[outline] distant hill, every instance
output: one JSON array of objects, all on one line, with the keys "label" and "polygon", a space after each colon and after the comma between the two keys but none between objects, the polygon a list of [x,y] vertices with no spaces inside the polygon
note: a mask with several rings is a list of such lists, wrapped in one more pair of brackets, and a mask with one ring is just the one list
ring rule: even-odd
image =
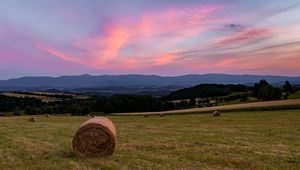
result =
[{"label": "distant hill", "polygon": [[[98,76],[86,75],[71,76],[51,77],[26,77],[4,80],[0,80],[0,90],[45,90],[54,89],[68,91],[101,92],[104,87],[106,91],[114,93],[115,90],[123,88],[132,92],[139,91],[145,92],[149,91],[149,88],[155,91],[160,91],[162,87],[165,91],[169,87],[177,87],[169,90],[171,91],[184,87],[190,87],[199,84],[211,83],[214,84],[252,84],[262,79],[266,79],[270,84],[277,85],[283,84],[287,80],[294,84],[300,84],[300,77],[269,76],[247,75],[238,75],[216,74],[191,75],[175,76],[167,76],[145,75],[137,75],[133,74],[131,75],[102,75]],[[118,92],[122,93],[122,90]]]}]

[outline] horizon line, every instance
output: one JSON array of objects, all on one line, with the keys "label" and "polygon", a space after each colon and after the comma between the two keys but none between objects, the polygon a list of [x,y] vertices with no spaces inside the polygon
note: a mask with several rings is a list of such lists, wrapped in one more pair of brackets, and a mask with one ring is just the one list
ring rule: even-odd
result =
[{"label": "horizon line", "polygon": [[41,75],[31,76],[25,76],[15,77],[4,79],[0,79],[0,81],[13,80],[13,79],[28,78],[59,78],[63,77],[82,76],[95,76],[93,77],[100,76],[128,76],[132,75],[143,76],[149,76],[168,77],[179,77],[184,76],[199,75],[197,76],[206,75],[220,75],[239,76],[258,76],[265,77],[269,76],[274,77],[285,77],[294,78],[300,77],[300,75],[294,76],[286,75],[282,75],[264,74],[238,74],[220,73],[203,73],[199,74],[193,73],[188,74],[172,75],[168,75],[150,74],[140,74],[136,73],[126,74],[90,74],[84,73],[82,74],[73,74],[57,76],[45,76]]}]

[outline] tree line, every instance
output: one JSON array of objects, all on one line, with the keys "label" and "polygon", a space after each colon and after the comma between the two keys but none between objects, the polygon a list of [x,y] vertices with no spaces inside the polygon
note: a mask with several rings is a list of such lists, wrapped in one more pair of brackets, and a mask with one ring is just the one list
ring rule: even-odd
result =
[{"label": "tree line", "polygon": [[[261,80],[260,82],[253,84],[255,86],[235,85],[204,84],[176,91],[167,96],[161,98],[157,98],[149,95],[116,95],[108,97],[100,96],[93,96],[87,99],[82,99],[70,98],[72,99],[46,103],[34,98],[23,98],[11,97],[0,95],[0,112],[14,112],[13,115],[27,114],[31,115],[40,114],[61,114],[84,115],[92,113],[103,113],[107,114],[111,113],[134,112],[148,112],[163,111],[196,107],[205,107],[214,105],[218,105],[218,103],[228,103],[235,100],[242,101],[247,101],[249,97],[254,97],[260,100],[270,100],[287,99],[288,95],[299,90],[297,87],[293,86],[287,81],[281,88],[272,86],[265,80]],[[229,95],[235,92],[240,92],[235,95]],[[179,100],[179,102],[175,102],[171,100]],[[210,102],[214,100],[214,104]]]},{"label": "tree line", "polygon": [[193,87],[181,89],[177,91],[173,92],[166,96],[161,99],[166,100],[178,100],[182,99],[199,98],[204,98],[220,96],[226,96],[234,92],[247,92],[249,87],[244,85],[232,85],[214,84],[201,84]]}]

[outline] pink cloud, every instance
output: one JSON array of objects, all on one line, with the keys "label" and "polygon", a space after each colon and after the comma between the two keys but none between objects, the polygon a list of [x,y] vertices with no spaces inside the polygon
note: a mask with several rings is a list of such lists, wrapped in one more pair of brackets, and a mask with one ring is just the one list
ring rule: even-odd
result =
[{"label": "pink cloud", "polygon": [[248,29],[245,29],[241,31],[238,31],[226,37],[220,38],[217,41],[218,46],[224,46],[242,44],[249,42],[253,40],[270,37],[275,31],[275,29],[271,28],[252,28]]},{"label": "pink cloud", "polygon": [[173,62],[175,59],[176,61],[176,56],[173,54],[163,54],[165,55],[155,57],[153,58],[153,62],[155,66],[163,65]]},{"label": "pink cloud", "polygon": [[128,70],[133,69],[135,68],[137,64],[137,60],[134,58],[110,58],[112,59],[106,61],[106,63],[101,63],[101,65],[99,65],[99,63],[94,62],[90,62],[84,58],[77,58],[74,56],[69,55],[58,50],[47,47],[44,45],[36,45],[36,48],[50,55],[60,59],[64,61],[71,62],[77,64],[78,64],[89,67],[95,69],[101,70],[106,69],[112,69],[119,68],[117,69],[118,71],[123,70]]},{"label": "pink cloud", "polygon": [[239,59],[233,58],[223,58],[225,59],[221,59],[217,61],[216,62],[213,66],[219,68],[226,68],[235,66],[235,68],[236,68],[239,62]]},{"label": "pink cloud", "polygon": [[[181,43],[190,39],[190,38],[198,36],[202,33],[211,29],[217,23],[221,23],[226,21],[228,19],[212,17],[213,15],[224,8],[224,6],[213,5],[211,6],[207,6],[187,8],[174,8],[164,11],[153,11],[145,13],[141,17],[135,25],[133,25],[134,32],[132,32],[132,43],[149,42],[146,40],[154,41],[154,43],[160,43],[158,44],[150,44],[153,46],[161,50],[171,48],[177,43]],[[162,53],[170,52],[168,51],[163,51]]]},{"label": "pink cloud", "polygon": [[137,18],[126,17],[106,23],[104,27],[101,30],[101,35],[99,35],[89,38],[82,39],[74,43],[74,48],[79,51],[83,51],[83,54],[75,58],[71,55],[67,55],[66,52],[59,51],[49,47],[41,49],[48,53],[64,60],[77,63],[91,67],[101,69],[105,68],[128,69],[136,69],[137,67],[141,68],[150,65],[154,66],[170,64],[176,60],[175,56],[171,54],[171,50],[176,43],[181,42],[191,37],[196,36],[205,31],[210,24],[221,20],[211,17],[214,13],[222,8],[222,6],[202,6],[204,7],[181,8],[174,8],[164,11],[157,11],[147,12]]},{"label": "pink cloud", "polygon": [[[290,70],[288,67],[295,69],[300,64],[295,64],[298,59],[295,52],[284,53],[285,47],[281,49],[277,48],[253,52],[254,48],[248,48],[249,51],[243,50],[221,51],[215,51],[214,47],[228,47],[242,45],[263,39],[273,37],[278,32],[278,28],[268,27],[261,27],[241,29],[235,30],[232,34],[221,37],[212,37],[213,40],[201,44],[201,47],[196,47],[196,52],[189,54],[179,54],[180,50],[185,49],[188,51],[199,44],[178,46],[178,43],[182,44],[186,41],[190,41],[192,37],[198,37],[204,33],[214,30],[215,25],[223,25],[222,23],[230,19],[217,17],[213,15],[224,8],[223,6],[201,6],[203,7],[179,8],[173,8],[163,11],[149,11],[138,17],[124,17],[117,20],[111,20],[101,27],[98,35],[80,39],[72,44],[72,51],[61,50],[48,46],[37,47],[38,49],[62,60],[82,65],[91,68],[99,70],[114,70],[110,72],[120,72],[128,73],[134,71],[141,73],[145,73],[168,72],[177,68],[174,72],[183,73],[216,72],[223,72],[232,73],[243,72],[251,70],[270,70],[281,64],[280,70]],[[272,57],[277,56],[273,52],[282,55],[277,60],[269,61]],[[284,61],[284,57],[288,59],[293,62]],[[206,51],[202,49],[206,49],[202,47],[207,47]]]},{"label": "pink cloud", "polygon": [[[262,73],[262,72],[266,73],[271,72],[275,74],[289,73],[295,75],[300,74],[299,70],[300,66],[300,57],[299,55],[300,51],[300,47],[298,42],[293,44],[289,44],[277,46],[266,48],[262,48],[261,50],[245,51],[227,54],[221,58],[216,59],[216,64],[212,65],[212,66],[220,71],[225,72],[240,72],[244,73],[251,72]],[[213,61],[210,62],[213,63]]]},{"label": "pink cloud", "polygon": [[166,33],[173,32],[186,32],[192,31],[190,32],[196,31],[195,29],[201,26],[207,26],[207,24],[211,23],[217,20],[216,18],[212,18],[211,16],[218,11],[224,7],[222,6],[201,6],[203,7],[185,8],[175,8],[164,11],[154,11],[143,14],[138,24],[140,28],[139,33],[159,33],[159,35]]},{"label": "pink cloud", "polygon": [[98,54],[100,59],[105,60],[107,60],[118,56],[118,53],[120,49],[127,41],[130,35],[131,34],[127,31],[121,26],[112,26],[108,28],[107,27],[105,33],[105,37],[100,37],[96,39],[96,44],[100,49],[101,47],[101,52]]},{"label": "pink cloud", "polygon": [[295,75],[299,75],[300,73],[298,68],[300,68],[300,55],[299,57],[300,49],[300,41],[295,42],[291,42],[274,45],[273,46],[269,44],[266,46],[257,46],[240,50],[232,50],[224,52],[220,52],[220,50],[214,50],[210,49],[208,54],[201,51],[193,51],[187,54],[181,53],[180,59],[181,58],[187,55],[191,60],[184,60],[179,64],[186,67],[182,70],[190,73],[209,72],[214,73],[223,72],[221,73],[243,74],[276,74]]},{"label": "pink cloud", "polygon": [[34,46],[36,47],[36,48],[41,50],[41,51],[45,52],[49,54],[65,61],[67,61],[83,65],[87,65],[88,64],[83,61],[78,59],[77,60],[74,56],[70,56],[66,54],[64,54],[64,53],[54,49],[47,47],[43,45],[38,44]]}]

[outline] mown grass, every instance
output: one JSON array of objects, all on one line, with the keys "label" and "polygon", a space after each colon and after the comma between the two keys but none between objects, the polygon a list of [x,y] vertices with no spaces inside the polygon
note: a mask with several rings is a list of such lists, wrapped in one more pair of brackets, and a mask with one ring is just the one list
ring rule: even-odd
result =
[{"label": "mown grass", "polygon": [[175,115],[162,117],[156,116],[145,117],[141,116],[110,116],[117,129],[117,147],[114,155],[105,158],[76,159],[72,152],[71,143],[74,133],[81,123],[88,119],[87,117],[37,117],[38,121],[34,123],[28,121],[28,116],[0,118],[0,169],[119,169],[300,169],[300,110],[283,110],[279,111],[267,111],[235,112],[223,113],[221,117],[213,117],[209,114]]}]

